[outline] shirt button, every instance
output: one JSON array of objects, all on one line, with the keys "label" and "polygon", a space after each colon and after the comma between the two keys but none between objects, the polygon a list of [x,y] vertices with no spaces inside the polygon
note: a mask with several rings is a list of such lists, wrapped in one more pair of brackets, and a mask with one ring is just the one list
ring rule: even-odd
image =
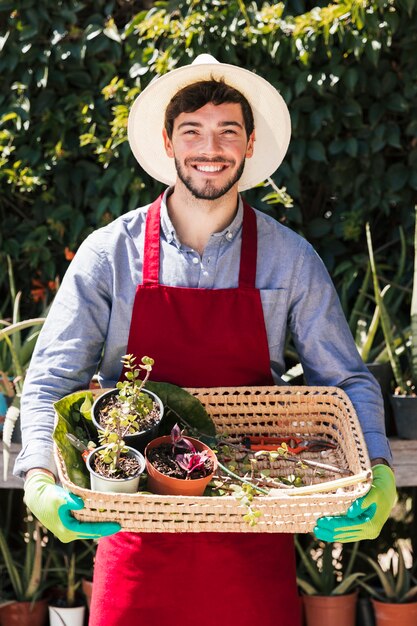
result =
[{"label": "shirt button", "polygon": [[194,257],[193,257],[192,261],[194,264],[198,264],[199,262],[198,258]]},{"label": "shirt button", "polygon": [[232,232],[228,232],[226,235],[226,237],[229,241],[233,238],[233,234]]}]

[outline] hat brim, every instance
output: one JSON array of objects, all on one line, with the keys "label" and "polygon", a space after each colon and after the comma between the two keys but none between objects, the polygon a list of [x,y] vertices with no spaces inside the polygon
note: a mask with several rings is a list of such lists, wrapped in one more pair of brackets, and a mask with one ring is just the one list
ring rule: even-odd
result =
[{"label": "hat brim", "polygon": [[255,127],[254,155],[246,160],[244,171],[239,183],[239,191],[251,188],[262,182],[274,173],[281,163],[287,151],[291,134],[291,124],[289,112],[285,102],[277,90],[263,78],[245,69],[232,65],[220,63],[193,64],[176,69],[151,82],[137,98],[131,108],[128,120],[128,139],[133,153],[141,166],[150,176],[170,186],[174,184],[177,177],[174,160],[166,155],[162,134],[166,108],[173,96],[181,89],[200,80],[221,79],[242,93],[247,99],[253,111]]}]

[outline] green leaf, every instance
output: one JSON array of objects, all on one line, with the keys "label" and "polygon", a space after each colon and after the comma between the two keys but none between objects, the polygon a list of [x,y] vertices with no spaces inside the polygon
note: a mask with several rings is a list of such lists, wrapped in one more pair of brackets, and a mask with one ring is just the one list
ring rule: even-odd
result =
[{"label": "green leaf", "polygon": [[387,108],[391,111],[403,113],[409,111],[409,104],[402,95],[398,92],[389,95],[386,100],[386,104]]},{"label": "green leaf", "polygon": [[318,595],[318,589],[317,589],[311,584],[300,577],[297,576],[297,584],[304,593],[308,595]]},{"label": "green leaf", "polygon": [[22,581],[12,556],[7,539],[4,535],[2,529],[0,529],[0,551],[2,555],[3,559],[15,596],[16,600],[23,600],[24,591]]},{"label": "green leaf", "polygon": [[393,165],[388,169],[387,174],[387,182],[389,189],[395,192],[403,188],[406,184],[409,176],[409,172],[407,167],[401,163],[398,163]]},{"label": "green leaf", "polygon": [[340,138],[333,139],[329,146],[329,154],[333,156],[341,153],[345,148],[346,141],[345,140]]},{"label": "green leaf", "polygon": [[[53,437],[63,457],[69,477],[72,482],[80,487],[89,489],[90,485],[89,474],[80,452],[71,444],[66,436],[68,433],[72,433],[79,439],[84,440],[84,443],[95,438],[94,428],[91,425],[91,417],[87,408],[92,405],[93,397],[91,391],[81,391],[66,396],[54,404],[54,406],[57,416],[57,421],[54,430]],[[84,431],[84,437],[79,433]],[[80,415],[84,418],[81,422]]]},{"label": "green leaf", "polygon": [[372,104],[369,110],[369,120],[371,124],[371,126],[375,126],[381,119],[383,116],[385,112],[385,108],[382,103],[377,102]]},{"label": "green leaf", "polygon": [[349,593],[356,584],[361,576],[365,575],[362,573],[357,572],[347,576],[342,580],[340,584],[336,586],[333,590],[332,595],[341,595]]},{"label": "green leaf", "polygon": [[314,161],[321,162],[327,162],[325,149],[323,145],[319,140],[313,140],[308,143],[307,154],[310,159]]},{"label": "green leaf", "polygon": [[417,137],[417,120],[412,120],[407,126],[405,132],[406,135]]},{"label": "green leaf", "polygon": [[341,108],[341,113],[347,117],[362,116],[362,109],[360,105],[356,100],[352,99],[348,99],[342,103]]},{"label": "green leaf", "polygon": [[345,150],[347,154],[353,158],[357,157],[358,151],[358,142],[356,138],[355,137],[351,137],[349,138],[348,138],[345,144]]},{"label": "green leaf", "polygon": [[146,388],[155,393],[160,397],[166,409],[161,427],[161,434],[169,434],[174,424],[181,418],[200,434],[204,434],[213,437],[216,432],[215,426],[211,418],[204,407],[198,399],[181,387],[167,383],[148,381],[146,384]]},{"label": "green leaf", "polygon": [[344,73],[343,77],[343,81],[346,85],[348,90],[351,92],[353,92],[356,85],[358,81],[359,75],[358,70],[355,68],[350,68]]},{"label": "green leaf", "polygon": [[390,123],[387,125],[386,136],[387,144],[393,147],[399,148],[403,147],[401,146],[400,135],[401,137],[400,129],[398,125],[394,123]]},{"label": "green leaf", "polygon": [[[312,585],[312,587],[316,589],[315,593],[322,589],[322,582],[319,570],[315,561],[313,562],[305,552],[301,546],[296,535],[294,539],[296,548],[302,563],[307,572],[309,577],[310,577],[311,581],[305,581],[304,585]],[[297,581],[300,585],[301,578],[297,578]]]}]

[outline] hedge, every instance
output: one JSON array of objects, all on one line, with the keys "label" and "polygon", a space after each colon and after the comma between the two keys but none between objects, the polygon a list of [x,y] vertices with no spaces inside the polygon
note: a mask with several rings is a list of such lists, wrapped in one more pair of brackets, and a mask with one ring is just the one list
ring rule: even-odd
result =
[{"label": "hedge", "polygon": [[[279,3],[232,0],[157,2],[149,9],[141,10],[143,3],[106,0],[25,0],[10,2],[0,2],[0,175],[1,187],[0,286],[3,317],[11,310],[8,298],[7,257],[12,259],[16,282],[26,296],[24,309],[36,309],[29,292],[39,301],[56,288],[56,277],[62,276],[74,252],[88,233],[132,208],[148,203],[162,188],[139,168],[126,142],[126,124],[129,105],[154,76],[191,61],[200,52],[210,52],[221,61],[237,64],[262,74],[278,88],[289,105],[294,133],[287,157],[270,184],[247,192],[247,200],[308,237],[327,264],[355,331],[356,321],[355,304],[362,295],[360,315],[371,315],[373,300],[362,292],[367,266],[365,223],[370,222],[378,260],[386,281],[397,280],[400,284],[392,290],[391,303],[400,319],[407,319],[410,296],[413,220],[417,186],[417,0],[342,1],[314,7],[306,13],[296,14],[310,5],[304,2]],[[405,258],[404,272],[397,276],[401,255]],[[400,245],[402,231],[405,243]]]}]

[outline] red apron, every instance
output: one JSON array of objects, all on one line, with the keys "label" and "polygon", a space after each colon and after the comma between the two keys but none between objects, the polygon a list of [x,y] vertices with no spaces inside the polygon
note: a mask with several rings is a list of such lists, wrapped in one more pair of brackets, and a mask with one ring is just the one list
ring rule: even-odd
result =
[{"label": "red apron", "polygon": [[[301,618],[296,586],[295,555],[292,535],[259,533],[120,533],[99,541],[95,564],[93,593],[89,626],[254,626],[300,626]],[[147,354],[156,360],[151,379],[191,387],[265,385],[272,384],[267,337],[259,291],[255,287],[257,248],[256,215],[248,205],[244,206],[239,284],[238,288],[212,290],[165,286],[159,284],[160,212],[161,197],[149,209],[146,226],[143,272],[143,284],[137,287],[127,350],[140,358]]]}]

